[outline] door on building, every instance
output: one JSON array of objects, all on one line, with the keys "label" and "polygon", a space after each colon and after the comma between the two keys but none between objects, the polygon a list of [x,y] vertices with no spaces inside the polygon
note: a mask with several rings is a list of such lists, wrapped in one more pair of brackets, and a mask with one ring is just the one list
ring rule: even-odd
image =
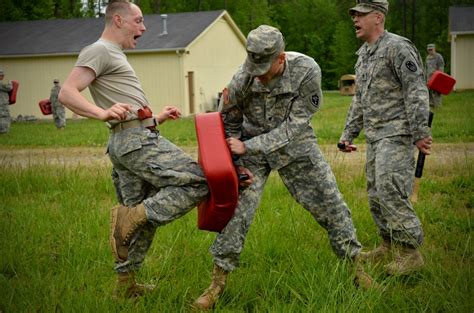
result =
[{"label": "door on building", "polygon": [[188,77],[188,83],[189,103],[189,112],[190,114],[194,114],[195,112],[195,101],[194,82],[194,72],[188,72],[187,79]]}]

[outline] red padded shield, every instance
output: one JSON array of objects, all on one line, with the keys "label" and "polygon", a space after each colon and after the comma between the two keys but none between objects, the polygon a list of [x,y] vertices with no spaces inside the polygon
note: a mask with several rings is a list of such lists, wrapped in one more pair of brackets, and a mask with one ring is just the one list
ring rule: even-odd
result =
[{"label": "red padded shield", "polygon": [[52,114],[52,108],[51,103],[49,99],[44,99],[39,102],[39,106],[41,111],[43,115],[48,115]]},{"label": "red padded shield", "polygon": [[429,88],[442,94],[446,95],[450,93],[452,91],[456,81],[454,78],[447,74],[443,72],[436,70],[432,75],[428,82],[428,88]]},{"label": "red padded shield", "polygon": [[8,92],[9,96],[9,104],[11,105],[16,103],[16,99],[17,93],[19,86],[19,82],[14,80],[12,82],[12,90]]},{"label": "red padded shield", "polygon": [[226,143],[224,129],[221,114],[218,112],[198,114],[195,117],[195,125],[198,143],[198,162],[202,167],[208,183],[210,193],[207,199],[198,205],[198,228],[204,230],[218,232],[222,231],[234,214],[238,199],[238,179],[231,155]]}]

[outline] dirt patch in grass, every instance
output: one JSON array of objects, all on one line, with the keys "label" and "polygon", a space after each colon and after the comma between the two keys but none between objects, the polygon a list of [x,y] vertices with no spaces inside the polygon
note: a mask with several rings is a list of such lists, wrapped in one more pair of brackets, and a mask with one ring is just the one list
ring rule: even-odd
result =
[{"label": "dirt patch in grass", "polygon": [[[110,166],[110,162],[108,157],[105,152],[105,148],[82,147],[38,148],[24,149],[26,148],[10,148],[0,147],[0,163],[2,167],[17,166],[23,167],[43,165],[78,166]],[[433,166],[448,166],[461,163],[472,164],[474,157],[474,143],[467,143],[463,144],[438,144],[434,145],[432,155],[428,156],[426,160],[426,167],[429,168]],[[345,166],[349,167],[358,166],[363,166],[365,159],[365,145],[359,145],[357,153],[344,153],[340,152],[332,145],[321,145],[321,148],[326,158],[332,166]],[[197,151],[195,147],[184,147],[183,150],[197,160]]]}]

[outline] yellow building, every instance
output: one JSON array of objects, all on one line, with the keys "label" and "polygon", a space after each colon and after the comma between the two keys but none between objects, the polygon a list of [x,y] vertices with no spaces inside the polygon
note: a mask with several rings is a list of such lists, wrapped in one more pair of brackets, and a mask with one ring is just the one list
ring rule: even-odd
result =
[{"label": "yellow building", "polygon": [[[146,32],[138,41],[137,49],[125,51],[129,61],[138,75],[153,111],[157,112],[166,105],[174,105],[180,108],[184,115],[215,110],[218,94],[230,80],[246,57],[245,37],[225,10],[161,15],[145,15]],[[55,78],[63,82],[73,67],[81,49],[99,39],[104,26],[104,18],[87,18],[82,19],[0,22],[0,66],[5,72],[5,80],[16,80],[20,82],[16,104],[9,107],[13,118],[19,115],[33,115],[44,119],[37,102],[48,97]],[[84,94],[87,98],[92,99],[87,89]],[[73,113],[68,110],[66,116],[71,117]]]},{"label": "yellow building", "polygon": [[460,6],[458,7],[449,7],[449,13],[450,27],[449,27],[451,46],[451,74],[456,80],[455,89],[458,90],[474,89],[474,16],[474,6]]}]

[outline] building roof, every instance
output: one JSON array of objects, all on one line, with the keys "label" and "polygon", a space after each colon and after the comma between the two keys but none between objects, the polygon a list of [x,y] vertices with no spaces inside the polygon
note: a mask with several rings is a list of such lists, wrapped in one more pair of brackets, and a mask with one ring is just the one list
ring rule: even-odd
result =
[{"label": "building roof", "polygon": [[474,33],[474,6],[453,6],[449,8],[449,27],[450,33]]},{"label": "building roof", "polygon": [[[105,24],[104,17],[99,18],[61,19],[8,22],[0,22],[0,40],[3,44],[0,50],[0,57],[15,56],[50,55],[61,55],[78,54],[82,48],[94,42],[100,37]],[[139,40],[134,52],[168,51],[185,49],[187,47],[221,17],[228,21],[241,40],[246,39],[225,10],[207,11],[166,14],[167,34],[163,35],[163,20],[160,14],[145,15],[145,25],[147,30]]]}]

